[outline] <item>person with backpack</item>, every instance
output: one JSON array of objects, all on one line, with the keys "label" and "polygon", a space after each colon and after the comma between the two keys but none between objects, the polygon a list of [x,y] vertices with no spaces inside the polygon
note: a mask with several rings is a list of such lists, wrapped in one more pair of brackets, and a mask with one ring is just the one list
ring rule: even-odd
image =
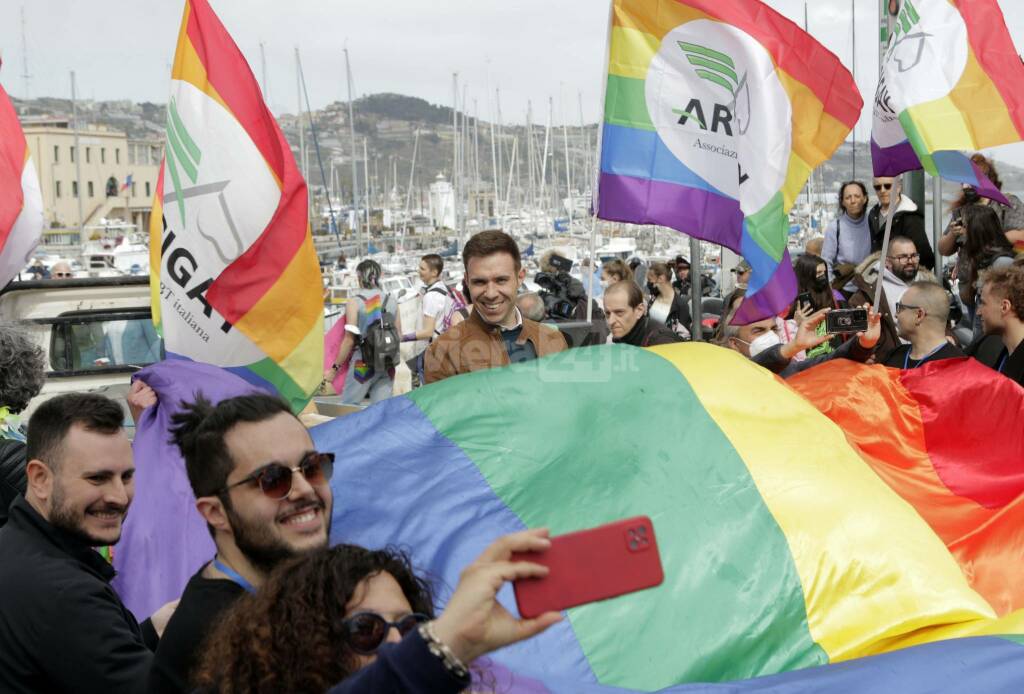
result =
[{"label": "person with backpack", "polygon": [[[443,267],[443,258],[437,254],[427,254],[421,258],[419,266],[419,276],[425,288],[421,301],[422,307],[418,330],[403,334],[402,342],[411,342],[423,340],[430,342],[450,328],[455,315],[465,311],[465,303],[458,294],[450,289],[441,278]],[[423,355],[425,348],[407,362],[413,375],[413,388],[423,383]],[[468,313],[461,313],[464,319]]]},{"label": "person with backpack", "polygon": [[381,292],[380,281],[382,271],[380,265],[372,260],[364,260],[355,268],[360,287],[347,302],[345,333],[335,361],[325,377],[331,381],[342,365],[351,358],[342,395],[342,404],[361,404],[368,395],[371,405],[392,396],[396,367],[400,360],[401,331],[396,298]]}]

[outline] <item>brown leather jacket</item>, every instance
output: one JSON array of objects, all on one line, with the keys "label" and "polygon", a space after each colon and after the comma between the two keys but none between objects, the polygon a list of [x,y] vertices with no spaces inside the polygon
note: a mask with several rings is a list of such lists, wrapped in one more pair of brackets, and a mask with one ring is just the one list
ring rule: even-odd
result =
[{"label": "brown leather jacket", "polygon": [[[498,327],[485,323],[474,310],[466,320],[452,327],[433,342],[424,354],[424,381],[429,384],[456,375],[510,364],[510,360]],[[522,331],[517,341],[520,345],[530,340],[539,358],[568,349],[567,344],[561,333],[524,317],[522,321]]]}]

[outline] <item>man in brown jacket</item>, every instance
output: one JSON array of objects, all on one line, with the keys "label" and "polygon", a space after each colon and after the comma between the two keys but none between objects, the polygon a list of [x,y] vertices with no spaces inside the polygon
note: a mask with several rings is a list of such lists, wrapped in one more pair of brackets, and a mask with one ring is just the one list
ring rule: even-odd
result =
[{"label": "man in brown jacket", "polygon": [[424,381],[429,384],[456,375],[530,360],[567,349],[566,341],[559,331],[525,318],[516,306],[516,296],[525,276],[518,247],[514,239],[499,230],[479,232],[467,242],[463,250],[465,278],[473,308],[469,317],[437,338],[424,354]]}]

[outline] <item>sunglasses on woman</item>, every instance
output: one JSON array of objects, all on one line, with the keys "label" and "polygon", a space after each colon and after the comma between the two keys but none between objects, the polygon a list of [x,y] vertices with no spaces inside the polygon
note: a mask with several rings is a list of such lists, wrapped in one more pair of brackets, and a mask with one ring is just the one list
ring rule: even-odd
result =
[{"label": "sunglasses on woman", "polygon": [[285,499],[291,492],[294,472],[301,472],[306,481],[313,486],[324,484],[331,479],[335,454],[312,451],[305,454],[295,468],[278,463],[271,463],[260,468],[241,480],[223,487],[217,494],[224,493],[235,487],[256,482],[264,495],[273,500]]},{"label": "sunglasses on woman", "polygon": [[372,655],[384,643],[391,628],[396,628],[403,638],[420,624],[430,620],[429,616],[419,613],[411,613],[394,622],[389,622],[381,615],[371,612],[360,612],[344,620],[342,624],[347,634],[348,642],[353,651],[362,655]]}]

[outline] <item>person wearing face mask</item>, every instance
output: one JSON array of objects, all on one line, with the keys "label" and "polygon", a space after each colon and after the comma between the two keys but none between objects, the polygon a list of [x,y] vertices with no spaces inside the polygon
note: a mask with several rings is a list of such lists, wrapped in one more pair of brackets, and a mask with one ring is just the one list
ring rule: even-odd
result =
[{"label": "person wearing face mask", "polygon": [[672,273],[667,264],[658,262],[653,264],[647,274],[648,288],[651,297],[647,305],[647,315],[652,321],[663,324],[670,330],[677,334],[689,337],[689,328],[691,321],[689,306],[685,298],[677,294],[672,285]]},{"label": "person wearing face mask", "polygon": [[601,275],[601,283],[603,288],[606,289],[612,285],[622,281],[633,281],[633,273],[629,266],[622,260],[617,258],[608,261],[602,264]]},{"label": "person wearing face mask", "polygon": [[[806,316],[825,308],[846,308],[845,299],[841,293],[832,289],[829,280],[827,265],[822,258],[804,253],[793,264],[798,283],[798,300],[792,307],[789,318],[801,320]],[[842,343],[840,336],[835,336],[824,342],[807,353],[807,358],[830,352]],[[820,335],[825,335],[825,325],[820,323],[818,330]]]},{"label": "person wearing face mask", "polygon": [[[880,361],[885,361],[895,349],[906,342],[900,336],[896,326],[894,308],[911,285],[918,281],[937,282],[935,276],[927,270],[920,267],[920,255],[914,242],[906,237],[896,236],[891,238],[881,274],[883,288],[879,311],[882,318],[881,337],[876,352]],[[851,296],[850,306],[874,303],[876,283],[879,279],[880,254],[873,254],[858,267],[853,281],[858,290]]]},{"label": "person wearing face mask", "polygon": [[844,358],[864,363],[871,359],[880,335],[880,317],[869,309],[868,329],[843,343],[839,348],[830,353],[799,361],[794,360],[798,353],[808,351],[828,340],[830,336],[818,334],[818,326],[824,322],[829,309],[823,309],[809,316],[800,326],[793,340],[784,344],[779,333],[778,323],[774,317],[742,326],[732,325],[733,319],[742,304],[742,300],[728,315],[723,333],[723,344],[783,378],[787,378],[831,359]]},{"label": "person wearing face mask", "polygon": [[914,282],[903,295],[901,301],[896,303],[895,316],[900,336],[909,342],[893,351],[883,363],[891,368],[912,369],[920,367],[927,363],[945,359],[966,357],[964,352],[948,341],[946,334],[950,307],[947,293],[941,285],[931,282]]}]

